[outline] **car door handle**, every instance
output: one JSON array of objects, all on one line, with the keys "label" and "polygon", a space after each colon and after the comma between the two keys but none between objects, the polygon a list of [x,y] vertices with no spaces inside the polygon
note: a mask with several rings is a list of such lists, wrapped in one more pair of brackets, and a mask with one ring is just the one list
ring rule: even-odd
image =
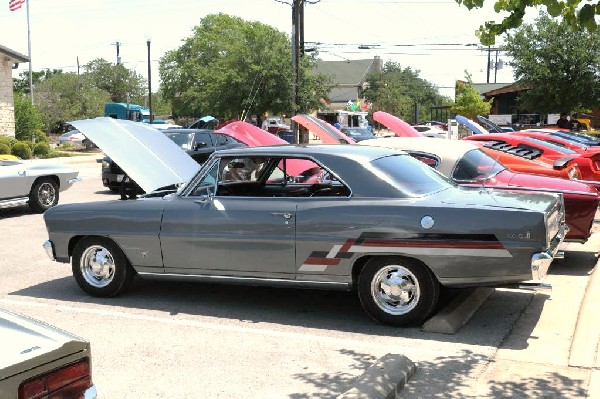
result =
[{"label": "car door handle", "polygon": [[26,175],[26,171],[25,170],[23,171],[19,171],[17,172],[19,176],[24,176]]},{"label": "car door handle", "polygon": [[290,219],[293,215],[291,213],[283,212],[272,212],[271,214],[274,216],[282,216],[286,219]]}]

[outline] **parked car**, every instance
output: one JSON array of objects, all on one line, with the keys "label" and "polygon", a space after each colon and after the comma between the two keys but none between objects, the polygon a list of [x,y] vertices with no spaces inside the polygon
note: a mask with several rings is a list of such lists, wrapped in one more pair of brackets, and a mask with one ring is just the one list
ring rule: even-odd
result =
[{"label": "parked car", "polygon": [[443,130],[446,131],[448,130],[448,126],[447,123],[445,123],[438,121],[426,121],[421,124],[422,125],[429,126],[433,126]]},{"label": "parked car", "polygon": [[[533,137],[535,138],[553,143],[553,144],[569,148],[580,153],[593,152],[599,152],[600,150],[599,143],[593,140],[589,140],[578,136],[572,132],[564,132],[556,130],[546,129],[528,129],[526,130],[517,131],[511,134],[522,136]],[[582,133],[576,133],[579,135]]]},{"label": "parked car", "polygon": [[577,165],[582,179],[585,180],[600,181],[600,148],[598,152],[589,152],[581,154],[576,151],[569,148],[557,145],[548,141],[541,140],[534,137],[530,137],[511,134],[497,133],[495,134],[477,135],[466,137],[465,140],[471,140],[489,143],[492,148],[502,147],[506,151],[518,153],[522,152],[528,159],[546,159],[550,162],[563,161],[571,159],[573,164]]},{"label": "parked car", "polygon": [[74,145],[85,145],[89,143],[89,140],[82,133],[75,129],[76,130],[71,130],[59,136],[57,140],[58,145],[62,145],[68,143]]},{"label": "parked car", "polygon": [[[208,129],[166,129],[161,132],[175,143],[200,165],[204,163],[212,153],[217,149],[236,148],[234,147],[244,146],[244,144],[229,136],[220,134]],[[138,184],[127,176],[118,164],[114,162],[109,156],[105,155],[102,160],[102,181],[104,186],[109,188],[112,192],[119,192],[122,187],[127,190],[134,190],[141,194],[145,191]]]},{"label": "parked car", "polygon": [[[559,193],[564,196],[566,215],[566,221],[570,228],[566,237],[568,241],[585,242],[591,235],[591,229],[600,198],[597,190],[600,186],[597,182],[594,187],[582,182],[522,173],[516,173],[509,170],[501,163],[478,148],[475,144],[460,140],[447,140],[412,137],[396,137],[361,141],[360,144],[391,148],[402,150],[435,169],[462,186],[469,187],[490,187],[496,190],[502,190],[530,192],[535,191],[553,193]],[[320,136],[331,135],[333,140],[339,139],[335,131],[328,129],[315,130],[314,133]],[[295,120],[301,124],[306,122],[300,114]]]},{"label": "parked car", "polygon": [[440,128],[434,126],[420,125],[416,125],[412,127],[419,132],[423,134],[423,136],[433,138],[447,139],[447,131],[444,130]]},{"label": "parked car", "polygon": [[[543,280],[566,231],[562,196],[534,193],[524,194],[462,189],[408,154],[387,148],[347,145],[240,147],[216,152],[189,181],[172,194],[156,193],[134,200],[63,204],[43,214],[49,238],[43,245],[51,259],[71,264],[75,280],[86,293],[107,298],[124,292],[136,274],[140,276],[226,283],[351,290],[355,286],[363,308],[374,320],[395,325],[419,324],[435,310],[441,286],[505,286],[529,281],[534,287],[543,288]],[[72,122],[94,140],[112,126],[101,120]],[[165,163],[151,174],[132,165],[132,178],[160,179],[174,169]],[[313,164],[309,175],[289,176],[286,166],[292,159]],[[150,164],[163,150],[151,141],[136,157],[147,157]],[[104,150],[119,152],[122,143],[116,140]],[[139,137],[136,126],[124,125],[132,137]],[[131,158],[122,164],[126,170],[135,161]]]},{"label": "parked car", "polygon": [[59,192],[66,190],[79,180],[78,176],[79,172],[71,166],[47,161],[31,160],[0,159],[0,209],[28,204],[31,210],[36,213],[41,213],[58,203],[59,199]]},{"label": "parked car", "polygon": [[274,134],[278,133],[280,131],[285,130],[289,130],[290,126],[284,123],[281,118],[277,117],[267,117],[262,123],[261,129],[262,127],[262,129]]},{"label": "parked car", "polygon": [[353,139],[357,142],[364,140],[371,139],[375,138],[375,136],[371,130],[367,128],[359,127],[341,127],[339,130],[347,136]]},{"label": "parked car", "polygon": [[91,345],[83,339],[39,321],[4,309],[0,309],[0,354],[0,397],[7,399],[46,398],[62,398],[69,399],[76,398],[95,399],[98,393],[92,379]]},{"label": "parked car", "polygon": [[566,221],[570,229],[566,236],[566,241],[586,242],[591,235],[591,230],[600,200],[598,190],[591,186],[582,182],[544,176],[521,173],[512,171],[472,143],[461,140],[449,140],[394,137],[396,138],[370,140],[359,143],[365,145],[380,146],[402,150],[435,169],[462,186],[473,187],[486,187],[496,190],[505,190],[527,192],[536,191],[540,192],[561,193],[564,197]]}]

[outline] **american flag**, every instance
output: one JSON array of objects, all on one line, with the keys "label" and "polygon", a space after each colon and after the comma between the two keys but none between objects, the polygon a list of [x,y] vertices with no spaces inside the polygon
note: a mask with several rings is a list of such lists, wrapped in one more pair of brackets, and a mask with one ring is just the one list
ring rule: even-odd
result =
[{"label": "american flag", "polygon": [[15,11],[21,8],[21,7],[25,2],[27,0],[9,0],[9,7],[10,11]]}]

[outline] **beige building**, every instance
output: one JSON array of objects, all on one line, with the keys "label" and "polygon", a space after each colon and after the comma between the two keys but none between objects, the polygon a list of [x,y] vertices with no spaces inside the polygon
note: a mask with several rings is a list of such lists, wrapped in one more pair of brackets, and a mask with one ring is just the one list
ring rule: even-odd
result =
[{"label": "beige building", "polygon": [[26,56],[0,45],[0,135],[15,137],[15,119],[14,110],[13,91],[12,70],[17,67],[19,63],[29,62],[29,58]]}]

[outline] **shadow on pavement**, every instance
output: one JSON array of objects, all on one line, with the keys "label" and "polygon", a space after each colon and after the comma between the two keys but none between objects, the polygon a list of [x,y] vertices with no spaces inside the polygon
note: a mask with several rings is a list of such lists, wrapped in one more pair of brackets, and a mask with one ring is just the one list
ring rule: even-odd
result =
[{"label": "shadow on pavement", "polygon": [[371,366],[377,359],[377,358],[369,354],[359,353],[355,351],[343,349],[337,352],[348,356],[353,359],[353,363],[349,368],[358,372],[356,373],[341,373],[332,371],[331,373],[316,374],[309,371],[305,373],[298,373],[293,376],[294,379],[307,383],[315,387],[315,392],[311,394],[293,394],[288,397],[292,399],[306,399],[310,398],[329,399],[334,399],[352,387],[353,383],[357,376],[361,374]]},{"label": "shadow on pavement", "polygon": [[594,268],[598,259],[598,253],[590,251],[589,252],[583,251],[565,251],[565,258],[554,260],[549,271],[550,274],[570,276],[582,276],[589,275]]},{"label": "shadow on pavement", "polygon": [[430,361],[417,362],[417,371],[398,397],[406,399],[419,398],[523,398],[582,398],[586,396],[585,380],[570,378],[553,371],[547,371],[542,378],[533,376],[511,381],[496,379],[481,381],[477,385],[478,371],[490,360],[486,357],[466,350],[461,355],[440,357]]},{"label": "shadow on pavement", "polygon": [[358,296],[354,292],[271,288],[247,286],[178,282],[160,282],[138,278],[134,282],[128,293],[114,298],[94,298],[81,291],[72,277],[65,277],[32,286],[13,292],[8,295],[64,301],[68,307],[77,303],[98,305],[120,312],[125,308],[165,312],[172,316],[189,315],[215,317],[257,323],[270,323],[381,336],[427,339],[448,342],[459,342],[480,345],[499,344],[504,336],[531,301],[532,293],[509,290],[496,290],[475,315],[472,320],[455,335],[447,335],[421,332],[420,327],[398,328],[382,325],[370,319],[362,309]]}]

